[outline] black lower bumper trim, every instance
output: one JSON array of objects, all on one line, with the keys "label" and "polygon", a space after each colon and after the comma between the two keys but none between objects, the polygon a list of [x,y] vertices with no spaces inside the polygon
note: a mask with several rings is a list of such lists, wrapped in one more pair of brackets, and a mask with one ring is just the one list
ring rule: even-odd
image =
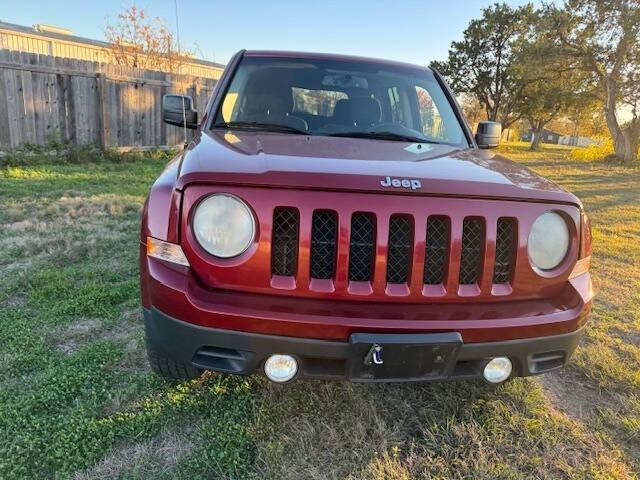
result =
[{"label": "black lower bumper trim", "polygon": [[[382,381],[416,381],[473,378],[481,377],[483,367],[490,358],[508,356],[514,364],[513,376],[525,376],[543,373],[562,367],[572,355],[582,334],[582,330],[555,336],[482,343],[463,344],[459,333],[400,335],[376,334],[354,334],[349,342],[331,341],[267,335],[202,327],[172,318],[155,309],[144,309],[147,343],[159,354],[178,361],[190,363],[199,368],[234,374],[249,374],[261,368],[263,363],[268,356],[275,353],[288,354],[296,357],[301,365],[300,374],[306,377],[344,379],[361,382]],[[368,350],[377,343],[390,344],[421,344],[433,349],[434,354],[424,361],[431,367],[433,362],[441,361],[442,365],[421,376],[392,370],[383,378],[370,378],[353,365],[365,362]]]}]

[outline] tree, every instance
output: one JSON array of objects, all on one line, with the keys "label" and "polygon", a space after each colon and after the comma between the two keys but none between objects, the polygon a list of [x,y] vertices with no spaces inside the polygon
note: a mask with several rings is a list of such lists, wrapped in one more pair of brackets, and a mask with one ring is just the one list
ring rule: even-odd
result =
[{"label": "tree", "polygon": [[547,34],[549,30],[544,26],[549,20],[547,16],[537,14],[532,35],[520,43],[514,64],[514,79],[517,101],[515,111],[528,121],[532,132],[531,150],[539,150],[543,131],[548,124],[562,115],[579,115],[580,110],[592,107],[592,83],[589,76],[578,69],[567,67],[564,56]]},{"label": "tree", "polygon": [[[562,9],[552,6],[546,7],[554,20],[549,33],[556,36],[559,47],[563,49],[568,64],[592,75],[599,87],[599,97],[603,103],[606,123],[614,144],[616,156],[627,163],[637,159],[640,142],[640,2],[636,0],[566,0]],[[626,119],[622,113],[626,111]]]},{"label": "tree", "polygon": [[459,96],[459,101],[465,116],[468,121],[472,126],[482,121],[487,119],[486,112],[483,106],[482,106],[474,95],[467,94],[463,94]]},{"label": "tree", "polygon": [[472,20],[465,31],[463,40],[453,42],[445,62],[433,61],[430,65],[444,75],[457,94],[472,94],[482,106],[489,120],[501,122],[505,129],[519,119],[519,115],[514,110],[518,94],[514,80],[514,66],[518,45],[530,30],[530,21],[534,10],[531,4],[516,8],[497,3],[483,10],[482,18]]},{"label": "tree", "polygon": [[572,123],[572,130],[571,134],[574,136],[597,137],[602,137],[606,135],[607,128],[601,103],[599,100],[593,100],[590,106],[574,112],[570,112],[566,119]]},{"label": "tree", "polygon": [[134,5],[118,15],[118,22],[114,25],[106,27],[105,33],[108,40],[112,45],[111,51],[116,63],[132,67],[163,71],[178,72],[186,57],[190,53],[180,50],[171,31],[166,27],[161,19],[157,17],[150,22],[144,11]]}]

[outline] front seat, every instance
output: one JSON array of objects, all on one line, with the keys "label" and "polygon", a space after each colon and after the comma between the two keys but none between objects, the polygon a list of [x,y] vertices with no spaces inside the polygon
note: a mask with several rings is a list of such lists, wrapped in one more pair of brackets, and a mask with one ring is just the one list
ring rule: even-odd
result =
[{"label": "front seat", "polygon": [[269,123],[288,126],[302,130],[308,130],[308,126],[306,121],[298,117],[291,115],[293,108],[293,98],[291,90],[288,86],[279,86],[263,84],[258,91],[251,91],[247,92],[244,106],[238,116],[238,121],[248,122]]},{"label": "front seat", "polygon": [[342,99],[337,102],[334,109],[334,113],[332,119],[332,123],[347,126],[353,126],[360,127],[364,129],[369,128],[380,123],[382,114],[381,106],[378,100],[370,97],[354,97],[347,99]]}]

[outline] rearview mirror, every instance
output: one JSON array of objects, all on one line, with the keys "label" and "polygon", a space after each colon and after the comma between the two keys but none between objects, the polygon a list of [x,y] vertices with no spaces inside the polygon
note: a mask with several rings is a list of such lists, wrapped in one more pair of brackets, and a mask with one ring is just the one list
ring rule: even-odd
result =
[{"label": "rearview mirror", "polygon": [[190,96],[186,96],[170,94],[163,95],[162,114],[162,118],[165,123],[182,127],[186,124],[186,128],[195,129],[198,127],[197,115],[197,111],[193,109],[193,101]]},{"label": "rearview mirror", "polygon": [[478,125],[475,137],[478,148],[485,149],[494,148],[498,146],[500,142],[502,132],[502,128],[500,122],[488,121],[481,121]]}]

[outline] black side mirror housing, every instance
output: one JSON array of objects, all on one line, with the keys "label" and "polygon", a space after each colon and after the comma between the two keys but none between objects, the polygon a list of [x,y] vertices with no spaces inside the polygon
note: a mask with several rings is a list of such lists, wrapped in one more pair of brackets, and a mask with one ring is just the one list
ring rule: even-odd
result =
[{"label": "black side mirror housing", "polygon": [[197,112],[193,107],[193,99],[189,96],[170,94],[165,94],[163,97],[162,110],[162,118],[165,123],[181,127],[186,124],[186,128],[191,129],[197,129],[198,125]]},{"label": "black side mirror housing", "polygon": [[499,145],[502,133],[502,128],[500,122],[488,121],[479,122],[475,136],[476,142],[479,148],[484,149],[496,148]]}]

